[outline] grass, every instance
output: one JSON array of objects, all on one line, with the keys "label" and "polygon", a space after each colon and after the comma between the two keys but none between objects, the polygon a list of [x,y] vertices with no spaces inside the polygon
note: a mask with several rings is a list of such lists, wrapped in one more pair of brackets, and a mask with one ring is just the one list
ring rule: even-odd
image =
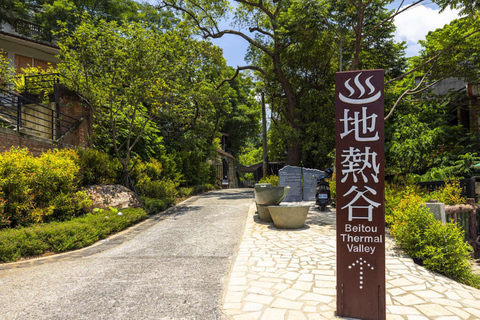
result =
[{"label": "grass", "polygon": [[24,228],[5,229],[0,231],[0,262],[11,262],[16,261],[22,258],[36,256],[49,252],[58,253],[82,248],[90,245],[112,234],[120,231],[146,218],[147,214],[143,209],[137,208],[121,209],[121,216],[116,212],[119,210],[100,210],[96,213],[87,215],[64,222],[55,222],[36,225]]}]

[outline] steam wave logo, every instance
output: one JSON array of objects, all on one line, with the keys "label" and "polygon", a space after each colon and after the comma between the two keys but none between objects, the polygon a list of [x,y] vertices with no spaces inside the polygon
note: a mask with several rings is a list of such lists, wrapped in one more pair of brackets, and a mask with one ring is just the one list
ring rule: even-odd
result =
[{"label": "steam wave logo", "polygon": [[359,98],[351,98],[356,91],[350,84],[352,77],[345,82],[345,86],[350,93],[347,98],[340,92],[339,95],[340,100],[346,103],[351,104],[366,104],[371,103],[377,100],[381,97],[381,93],[379,90],[375,95],[371,96],[375,92],[375,88],[370,81],[373,76],[370,77],[365,80],[365,83],[369,90],[366,98],[361,98],[366,94],[366,89],[361,83],[359,79],[362,73],[359,73],[354,79],[354,83],[360,92]]}]

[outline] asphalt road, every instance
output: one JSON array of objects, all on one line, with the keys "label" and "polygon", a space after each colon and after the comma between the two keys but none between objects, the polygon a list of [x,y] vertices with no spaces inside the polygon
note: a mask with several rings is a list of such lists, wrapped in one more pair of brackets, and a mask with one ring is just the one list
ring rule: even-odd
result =
[{"label": "asphalt road", "polygon": [[84,256],[76,254],[67,259],[27,267],[0,269],[0,319],[173,319],[223,319],[220,309],[222,296],[235,255],[242,236],[249,207],[253,200],[253,190],[233,189],[215,191],[193,198],[172,210],[166,218],[153,224],[147,229],[115,246],[101,252]]}]

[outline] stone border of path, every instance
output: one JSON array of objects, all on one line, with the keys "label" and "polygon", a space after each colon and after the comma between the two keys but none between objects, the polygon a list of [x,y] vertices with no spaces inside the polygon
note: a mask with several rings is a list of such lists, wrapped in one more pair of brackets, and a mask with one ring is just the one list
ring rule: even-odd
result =
[{"label": "stone border of path", "polygon": [[62,261],[81,258],[105,251],[117,246],[135,237],[157,223],[173,215],[191,202],[195,201],[197,196],[193,196],[164,211],[148,217],[143,221],[127,228],[104,239],[98,241],[92,245],[81,249],[57,254],[52,253],[45,256],[35,257],[8,263],[0,263],[0,270],[30,267],[58,261]]},{"label": "stone border of path", "polygon": [[[244,235],[228,281],[223,303],[223,313],[233,320],[256,319],[335,319],[336,301],[335,211],[320,212],[314,208],[310,209],[305,227],[297,230],[281,230],[274,227],[272,223],[261,223],[254,214],[255,210],[252,208],[247,219]],[[415,320],[432,319],[467,320],[480,319],[480,290],[460,284],[450,279],[419,266],[401,252],[392,237],[386,236],[386,259],[387,319],[402,319]]]}]

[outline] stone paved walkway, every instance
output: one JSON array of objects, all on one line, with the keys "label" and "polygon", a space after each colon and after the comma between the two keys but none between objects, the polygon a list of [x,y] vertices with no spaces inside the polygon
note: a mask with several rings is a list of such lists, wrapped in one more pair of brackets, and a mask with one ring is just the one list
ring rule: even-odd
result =
[{"label": "stone paved walkway", "polygon": [[[255,210],[253,205],[249,214],[243,239],[232,270],[228,286],[224,297],[223,312],[233,320],[254,319],[334,319],[336,307],[335,240],[335,211],[320,212],[312,207],[307,218],[306,227],[296,230],[280,230],[274,227],[272,223],[261,223],[254,214]],[[417,265],[408,257],[403,255],[391,238],[387,237],[386,248],[386,257],[387,319],[404,319],[411,320],[434,319],[454,320],[461,319],[480,319],[480,290],[459,284],[445,277],[427,270]]]}]

